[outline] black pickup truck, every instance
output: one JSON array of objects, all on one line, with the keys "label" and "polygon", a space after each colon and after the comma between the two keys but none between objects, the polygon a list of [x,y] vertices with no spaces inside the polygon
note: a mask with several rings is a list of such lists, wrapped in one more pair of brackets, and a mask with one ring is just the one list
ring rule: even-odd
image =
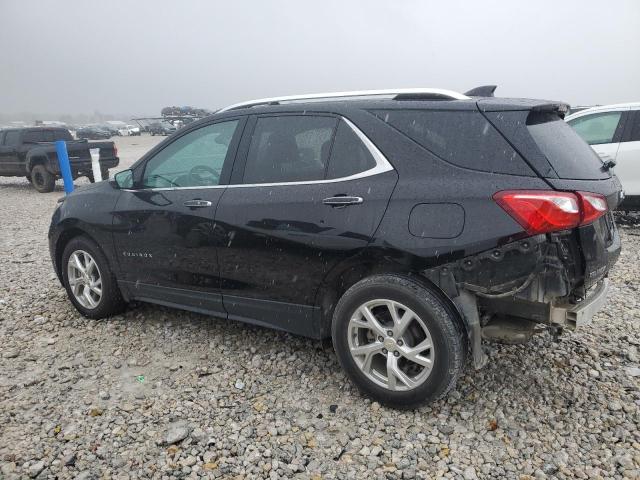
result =
[{"label": "black pickup truck", "polygon": [[31,128],[8,129],[0,131],[0,176],[25,176],[39,192],[45,193],[53,191],[56,179],[61,177],[54,141],[63,140],[67,142],[67,149],[73,177],[87,176],[92,183],[94,181],[92,171],[90,149],[100,149],[100,165],[103,178],[107,178],[109,169],[117,166],[119,162],[115,145],[112,141],[94,142],[89,142],[85,140],[74,140],[70,132],[63,128],[29,127]]}]

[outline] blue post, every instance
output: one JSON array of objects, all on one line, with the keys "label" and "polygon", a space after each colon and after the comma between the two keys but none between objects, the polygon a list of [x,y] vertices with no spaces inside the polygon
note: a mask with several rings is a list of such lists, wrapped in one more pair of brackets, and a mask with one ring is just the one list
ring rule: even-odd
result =
[{"label": "blue post", "polygon": [[66,145],[66,141],[55,141],[57,155],[61,173],[64,183],[64,187],[66,195],[73,192],[74,188],[73,179]]}]

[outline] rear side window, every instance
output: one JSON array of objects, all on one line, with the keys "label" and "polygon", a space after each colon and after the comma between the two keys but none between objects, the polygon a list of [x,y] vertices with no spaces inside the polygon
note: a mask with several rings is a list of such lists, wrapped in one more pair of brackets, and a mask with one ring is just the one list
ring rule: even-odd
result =
[{"label": "rear side window", "polygon": [[479,112],[471,111],[389,110],[378,110],[373,112],[379,118],[404,134],[434,154],[450,163],[462,167],[481,171],[521,175],[532,175],[531,171],[521,157],[489,122]]},{"label": "rear side window", "polygon": [[332,140],[337,122],[334,117],[286,115],[288,116],[259,117],[257,121],[251,140],[243,178],[243,183],[276,183],[320,180],[324,179]]},{"label": "rear side window", "polygon": [[584,180],[605,179],[610,177],[609,173],[602,170],[602,162],[598,156],[570,126],[555,113],[537,112],[532,112],[527,119],[527,129],[540,150],[545,156],[559,177],[565,179],[580,179]]},{"label": "rear side window", "polygon": [[336,134],[330,157],[327,178],[332,179],[346,177],[360,173],[375,167],[376,163],[372,155],[353,130],[346,122],[340,121]]},{"label": "rear side window", "polygon": [[20,133],[21,132],[13,130],[15,131],[7,131],[5,135],[4,141],[4,145],[7,146],[18,146],[20,143]]},{"label": "rear side window", "polygon": [[571,126],[582,139],[590,145],[612,143],[615,134],[619,124],[623,112],[608,112],[589,115],[573,119],[568,122]]}]

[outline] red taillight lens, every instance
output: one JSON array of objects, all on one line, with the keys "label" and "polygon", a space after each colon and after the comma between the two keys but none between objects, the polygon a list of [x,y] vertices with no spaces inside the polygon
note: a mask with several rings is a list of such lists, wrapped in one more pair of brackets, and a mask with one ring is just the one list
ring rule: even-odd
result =
[{"label": "red taillight lens", "polygon": [[608,210],[608,205],[605,197],[601,195],[593,193],[580,191],[576,192],[579,199],[580,200],[582,216],[580,224],[582,225],[591,223],[605,214]]},{"label": "red taillight lens", "polygon": [[603,195],[587,192],[575,192],[577,193],[536,190],[498,191],[492,198],[531,235],[573,228],[579,225],[589,224],[606,213],[608,209],[607,201]]},{"label": "red taillight lens", "polygon": [[117,157],[118,155],[118,150],[116,145],[114,143],[114,148],[113,146],[114,152],[114,157]]},{"label": "red taillight lens", "polygon": [[528,234],[532,235],[573,228],[580,224],[581,218],[578,197],[573,193],[550,191],[519,190],[515,191],[505,191],[497,192],[493,197],[496,202],[523,227]]}]

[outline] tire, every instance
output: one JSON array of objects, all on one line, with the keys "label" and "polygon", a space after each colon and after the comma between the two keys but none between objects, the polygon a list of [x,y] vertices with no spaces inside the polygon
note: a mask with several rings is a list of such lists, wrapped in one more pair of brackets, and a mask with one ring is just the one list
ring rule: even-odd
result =
[{"label": "tire", "polygon": [[[61,266],[63,282],[69,298],[75,307],[83,316],[94,319],[99,319],[115,315],[122,312],[126,308],[126,304],[117,285],[116,279],[105,256],[96,244],[90,239],[84,236],[74,237],[66,246],[62,256]],[[70,274],[77,278],[80,268],[69,268],[69,260],[75,253],[78,257],[87,274],[87,278],[79,282],[84,284],[78,286],[75,292],[71,283],[79,283],[70,278]],[[96,278],[95,271],[100,279],[101,291],[99,297],[90,287],[88,295],[93,300],[94,304],[90,304],[84,291],[88,286],[86,281],[90,279],[97,288],[97,282],[93,282]],[[96,266],[95,268],[86,268],[91,264],[87,260],[87,255],[93,260]]]},{"label": "tire", "polygon": [[31,176],[30,180],[32,184],[37,191],[41,193],[45,193],[52,192],[55,186],[55,179],[54,175],[49,172],[44,165],[40,164],[36,164],[32,169],[30,175]]},{"label": "tire", "polygon": [[[352,286],[341,298],[335,309],[332,322],[332,340],[339,361],[351,381],[364,393],[380,403],[397,408],[413,408],[439,399],[452,389],[464,366],[467,346],[465,333],[455,311],[435,292],[410,278],[397,275],[377,275],[365,279]],[[361,313],[366,307],[376,321],[376,326]],[[401,322],[394,322],[392,318],[392,308],[399,319],[408,319],[403,328]],[[375,353],[351,354],[362,350]]]}]

